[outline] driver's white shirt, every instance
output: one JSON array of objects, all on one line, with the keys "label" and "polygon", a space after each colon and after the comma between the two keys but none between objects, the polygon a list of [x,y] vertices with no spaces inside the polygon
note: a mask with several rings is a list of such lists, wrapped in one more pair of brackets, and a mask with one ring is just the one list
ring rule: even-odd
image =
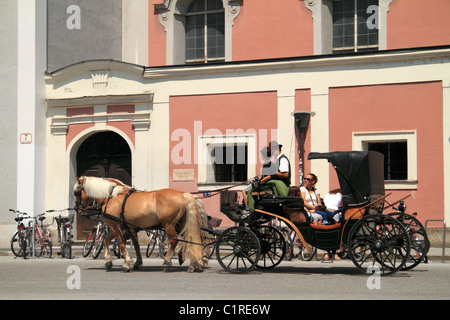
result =
[{"label": "driver's white shirt", "polygon": [[[287,159],[286,158],[282,158],[280,161],[278,170],[280,171],[278,172],[289,172],[289,163]],[[283,154],[284,153],[280,153],[277,157],[276,160],[278,160]]]}]

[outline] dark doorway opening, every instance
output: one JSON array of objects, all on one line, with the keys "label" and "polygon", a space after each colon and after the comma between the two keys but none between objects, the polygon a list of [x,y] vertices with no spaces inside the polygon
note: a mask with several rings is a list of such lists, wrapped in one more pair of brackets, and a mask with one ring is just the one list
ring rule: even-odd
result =
[{"label": "dark doorway opening", "polygon": [[[119,180],[128,185],[132,185],[131,151],[126,141],[121,136],[114,132],[101,132],[93,135],[86,139],[81,145],[78,150],[76,158],[77,164],[77,176],[89,176],[114,178]],[[79,217],[77,220],[77,239],[85,239],[96,223],[89,219]]]}]

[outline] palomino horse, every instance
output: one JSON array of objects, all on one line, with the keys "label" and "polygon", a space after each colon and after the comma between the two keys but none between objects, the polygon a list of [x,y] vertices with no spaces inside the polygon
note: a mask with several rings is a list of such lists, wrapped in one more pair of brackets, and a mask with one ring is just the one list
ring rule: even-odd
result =
[{"label": "palomino horse", "polygon": [[207,216],[201,201],[189,193],[185,193],[172,189],[166,189],[148,192],[137,191],[117,180],[113,179],[90,177],[76,177],[77,182],[74,187],[76,213],[81,213],[95,201],[105,217],[105,222],[108,226],[111,233],[105,240],[105,251],[104,255],[106,267],[108,271],[112,266],[113,255],[109,253],[108,246],[110,241],[113,236],[117,239],[119,247],[124,259],[122,271],[130,271],[133,267],[133,262],[125,247],[124,230],[130,231],[137,258],[134,268],[138,268],[143,263],[137,239],[137,229],[149,229],[159,225],[163,227],[169,239],[170,247],[164,259],[163,268],[165,272],[171,265],[171,259],[178,242],[177,231],[183,239],[180,255],[186,254],[190,261],[189,272],[193,272],[204,266],[206,261],[202,260],[202,252],[201,225],[207,225]]}]

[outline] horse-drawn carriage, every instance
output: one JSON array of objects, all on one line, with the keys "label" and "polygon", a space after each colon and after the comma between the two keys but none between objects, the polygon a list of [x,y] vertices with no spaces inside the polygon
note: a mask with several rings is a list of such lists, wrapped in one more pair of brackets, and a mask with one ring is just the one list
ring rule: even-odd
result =
[{"label": "horse-drawn carriage", "polygon": [[[236,191],[224,191],[221,195],[221,211],[231,219],[241,225],[225,230],[218,239],[216,255],[223,268],[231,272],[247,272],[261,265],[260,259],[264,261],[263,267],[273,267],[281,261],[285,253],[284,239],[276,229],[263,224],[275,218],[281,220],[297,233],[303,246],[309,251],[312,246],[332,253],[338,252],[349,257],[358,269],[366,273],[368,268],[379,270],[382,275],[391,274],[403,269],[414,267],[423,260],[428,249],[426,234],[422,226],[420,230],[409,228],[392,215],[382,215],[385,197],[384,185],[383,155],[377,152],[351,152],[311,153],[307,159],[327,159],[336,170],[342,192],[342,207],[340,219],[337,223],[328,225],[314,225],[304,208],[302,198],[281,196],[254,187],[251,195],[255,201],[255,214],[248,219],[241,219],[236,206]],[[410,222],[412,218],[419,223],[414,217],[408,216]]]},{"label": "horse-drawn carriage", "polygon": [[[178,241],[182,241],[184,249],[180,251],[181,257],[185,251],[190,255],[191,264],[189,270],[194,271],[200,268],[202,263],[201,250],[214,244],[218,261],[225,270],[235,273],[246,273],[257,267],[272,268],[281,262],[286,252],[286,243],[280,231],[267,223],[276,218],[282,221],[297,233],[304,248],[309,251],[314,247],[333,253],[338,251],[351,259],[357,268],[364,272],[369,268],[377,270],[383,275],[392,274],[402,269],[414,267],[424,259],[428,249],[428,242],[425,231],[414,217],[402,213],[397,221],[394,215],[382,214],[385,201],[383,155],[377,152],[351,152],[311,153],[307,159],[326,159],[332,164],[337,173],[343,196],[341,218],[335,225],[314,225],[304,208],[302,198],[277,194],[275,187],[273,192],[266,185],[254,184],[249,194],[253,204],[253,214],[244,218],[237,203],[237,191],[221,191],[221,211],[238,225],[219,231],[207,227],[206,213],[200,200],[190,194],[170,189],[147,192],[138,191],[113,179],[80,178],[75,185],[76,209],[80,213],[92,208],[102,214],[117,240],[125,261],[123,268],[126,272],[142,264],[136,233],[141,230],[148,230],[152,228],[163,228],[168,236],[170,247],[164,261],[165,270],[171,265],[171,259]],[[134,267],[124,245],[125,230],[131,235],[137,256]],[[112,258],[108,251],[108,237],[105,241],[105,266],[109,269],[112,265]],[[214,235],[214,240],[207,243],[201,232]]]}]

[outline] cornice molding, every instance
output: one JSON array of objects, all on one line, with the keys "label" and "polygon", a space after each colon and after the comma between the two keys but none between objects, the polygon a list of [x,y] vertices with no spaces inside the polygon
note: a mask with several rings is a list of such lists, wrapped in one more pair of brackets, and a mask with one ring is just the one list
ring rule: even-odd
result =
[{"label": "cornice molding", "polygon": [[133,75],[137,77],[141,77],[145,68],[142,66],[120,61],[108,59],[99,59],[97,60],[88,60],[73,64],[52,72],[47,72],[45,79],[47,84],[63,81],[84,73],[91,73],[93,80],[96,81],[95,78],[100,82],[104,82],[97,77],[101,74],[107,78],[112,71],[124,72]]},{"label": "cornice molding", "polygon": [[85,96],[83,97],[55,99],[46,99],[47,105],[49,108],[62,107],[74,107],[98,105],[123,104],[128,104],[149,103],[153,101],[154,93],[148,93],[146,94],[115,95]]},{"label": "cornice molding", "polygon": [[271,60],[269,61],[248,61],[194,66],[190,65],[184,66],[162,67],[163,68],[153,67],[146,68],[143,75],[143,79],[161,79],[175,77],[186,77],[196,75],[217,74],[251,72],[259,72],[273,70],[290,70],[310,68],[319,68],[337,66],[350,66],[360,64],[371,64],[407,62],[410,63],[415,60],[446,59],[450,59],[450,48],[444,48],[440,49],[435,49],[411,50],[381,51],[368,54],[354,54],[340,56],[340,55],[313,56]]}]

